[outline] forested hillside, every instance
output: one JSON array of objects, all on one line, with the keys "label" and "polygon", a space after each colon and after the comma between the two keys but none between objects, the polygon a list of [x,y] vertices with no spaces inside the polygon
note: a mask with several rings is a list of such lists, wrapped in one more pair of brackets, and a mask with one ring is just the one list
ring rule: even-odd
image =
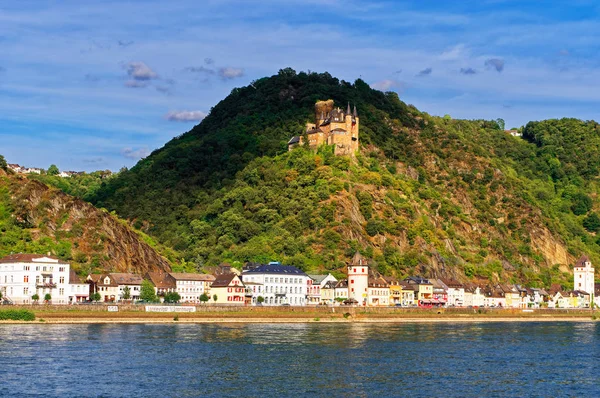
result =
[{"label": "forested hillside", "polygon": [[[356,249],[375,259],[380,272],[401,276],[414,273],[491,281],[518,281],[546,287],[553,283],[570,284],[570,268],[576,256],[587,252],[595,262],[600,261],[600,249],[595,234],[600,228],[600,218],[596,215],[598,124],[568,119],[529,123],[523,130],[523,138],[507,135],[495,121],[471,121],[432,117],[402,102],[395,93],[378,92],[359,79],[353,84],[335,79],[328,74],[300,73],[287,69],[272,77],[261,79],[236,90],[214,107],[202,123],[154,152],[131,169],[103,183],[91,200],[98,206],[112,210],[167,245],[181,252],[192,267],[230,262],[280,260],[308,270],[343,270],[343,264]],[[301,147],[287,154],[286,141],[293,135],[301,133],[305,123],[312,120],[314,102],[332,98],[338,106],[356,104],[360,118],[361,151],[355,159],[333,156],[330,148],[324,147],[316,154]]]},{"label": "forested hillside", "polygon": [[[159,247],[151,238],[133,230],[125,222],[106,212],[97,209],[90,204],[55,189],[50,188],[38,181],[10,173],[0,168],[0,257],[12,253],[50,253],[70,262],[75,270],[83,275],[93,272],[104,272],[111,271],[143,273],[150,270],[170,270],[172,265],[152,246]],[[162,251],[171,255],[169,250]]]}]

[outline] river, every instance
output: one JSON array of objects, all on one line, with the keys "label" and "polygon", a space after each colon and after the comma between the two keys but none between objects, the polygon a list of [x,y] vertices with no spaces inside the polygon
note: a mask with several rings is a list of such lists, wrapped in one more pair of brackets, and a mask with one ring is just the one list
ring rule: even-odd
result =
[{"label": "river", "polygon": [[535,397],[600,396],[600,323],[584,322],[484,322],[478,323],[341,324],[329,323],[291,324],[122,324],[54,325],[35,324],[0,325],[0,397],[184,397],[203,396],[272,397],[276,396],[427,397]]}]

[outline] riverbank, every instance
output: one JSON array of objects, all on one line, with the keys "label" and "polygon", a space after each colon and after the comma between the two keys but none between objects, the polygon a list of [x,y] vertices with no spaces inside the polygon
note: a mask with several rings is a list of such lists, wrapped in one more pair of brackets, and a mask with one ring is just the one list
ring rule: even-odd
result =
[{"label": "riverbank", "polygon": [[[321,307],[209,307],[201,306],[186,308],[195,312],[146,312],[146,307],[133,305],[107,306],[103,305],[93,306],[38,306],[11,306],[11,309],[21,309],[31,311],[36,316],[34,321],[8,320],[0,321],[0,324],[17,323],[77,324],[116,323],[296,323],[392,323],[425,322],[429,323],[442,322],[458,323],[471,322],[519,322],[594,321],[600,319],[600,311],[577,309],[560,310],[554,309],[480,309],[450,308],[446,309],[400,308]],[[185,308],[183,307],[170,307],[170,310]]]}]

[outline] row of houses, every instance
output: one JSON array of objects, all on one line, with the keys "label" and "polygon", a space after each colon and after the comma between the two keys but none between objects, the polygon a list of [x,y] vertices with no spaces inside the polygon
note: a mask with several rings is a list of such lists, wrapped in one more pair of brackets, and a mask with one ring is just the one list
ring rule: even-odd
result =
[{"label": "row of houses", "polygon": [[[22,166],[18,164],[7,164],[8,168],[14,172],[18,174],[42,174],[46,171],[42,168],[28,167]],[[62,171],[57,175],[60,177],[68,178],[75,175],[79,175],[84,174],[84,172],[68,171]]]},{"label": "row of houses", "polygon": [[211,303],[234,305],[265,305],[269,306],[286,305],[298,306],[317,305],[351,305],[379,307],[395,306],[408,307],[416,306],[423,307],[572,308],[590,308],[593,304],[600,305],[600,285],[594,285],[594,269],[586,256],[579,259],[574,270],[574,284],[576,290],[563,292],[558,285],[549,290],[527,287],[516,284],[499,284],[491,286],[480,286],[470,283],[466,284],[450,279],[413,276],[402,279],[382,276],[373,269],[366,258],[357,252],[347,267],[347,278],[339,280],[330,274],[323,275],[309,274],[295,267],[273,262],[268,264],[248,263],[239,271],[227,265],[220,266],[213,275],[192,273],[151,272],[141,275],[126,273],[90,274],[83,282],[70,268],[69,264],[51,256],[16,254],[0,259],[0,291],[5,299],[15,303],[31,303],[35,294],[41,299],[47,294],[51,295],[52,303],[65,304],[88,301],[92,294],[99,293],[100,301],[115,303],[125,300],[139,301],[142,282],[147,279],[154,287],[156,294],[161,297],[170,292],[178,292],[182,303],[198,304],[203,294],[209,295]]}]

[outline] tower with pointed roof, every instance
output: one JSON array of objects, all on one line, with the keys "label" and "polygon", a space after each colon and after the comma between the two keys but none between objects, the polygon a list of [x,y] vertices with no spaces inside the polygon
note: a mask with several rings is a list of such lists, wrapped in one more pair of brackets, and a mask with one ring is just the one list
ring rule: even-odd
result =
[{"label": "tower with pointed roof", "polygon": [[324,144],[333,146],[335,155],[339,156],[348,155],[353,156],[359,148],[359,120],[356,105],[352,113],[350,105],[348,101],[346,111],[333,107],[333,100],[319,101],[315,104],[315,123],[307,123],[305,135],[292,137],[288,143],[288,151],[296,147],[303,144],[305,139],[308,140],[308,145],[315,150],[320,146]]},{"label": "tower with pointed roof", "polygon": [[594,295],[594,288],[595,280],[594,282],[595,271],[588,256],[584,254],[576,263],[574,269],[574,290],[584,291],[592,296]]}]

